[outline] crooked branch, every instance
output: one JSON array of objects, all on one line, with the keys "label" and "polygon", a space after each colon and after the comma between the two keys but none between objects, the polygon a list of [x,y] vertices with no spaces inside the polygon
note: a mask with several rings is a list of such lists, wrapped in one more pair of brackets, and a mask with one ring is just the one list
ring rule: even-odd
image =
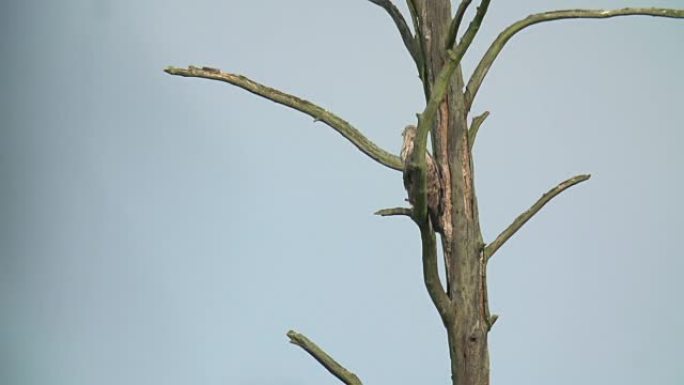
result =
[{"label": "crooked branch", "polygon": [[322,365],[326,369],[332,374],[344,383],[348,385],[362,385],[362,383],[358,377],[353,373],[349,371],[341,365],[314,343],[303,335],[291,330],[287,334],[290,340],[290,342],[300,347],[308,353]]},{"label": "crooked branch", "polygon": [[557,195],[569,188],[590,178],[590,175],[586,174],[582,175],[578,175],[564,181],[544,194],[542,196],[539,200],[526,211],[521,214],[491,243],[485,247],[484,254],[485,260],[489,260],[500,247],[509,239],[546,204]]},{"label": "crooked branch", "polygon": [[502,32],[498,36],[491,45],[475,69],[470,79],[466,88],[466,108],[469,110],[478,91],[485,77],[493,63],[507,42],[517,33],[530,26],[540,23],[564,19],[598,19],[622,16],[642,15],[647,16],[673,18],[684,18],[684,10],[659,8],[624,8],[613,10],[590,10],[578,9],[553,11],[530,15],[524,19],[518,21],[508,27]]},{"label": "crooked branch", "polygon": [[420,66],[421,61],[419,48],[416,40],[412,34],[410,29],[406,21],[401,13],[395,5],[389,0],[369,0],[370,2],[383,8],[391,17],[400,33],[405,46],[416,64]]},{"label": "crooked branch", "polygon": [[403,163],[400,158],[384,150],[369,140],[358,130],[342,118],[308,101],[256,82],[244,76],[225,72],[213,68],[189,66],[188,68],[168,67],[163,71],[169,74],[179,76],[201,78],[222,81],[236,86],[277,103],[299,111],[312,117],[317,121],[322,121],[335,130],[357,147],[362,152],[382,165],[399,171],[403,170]]}]

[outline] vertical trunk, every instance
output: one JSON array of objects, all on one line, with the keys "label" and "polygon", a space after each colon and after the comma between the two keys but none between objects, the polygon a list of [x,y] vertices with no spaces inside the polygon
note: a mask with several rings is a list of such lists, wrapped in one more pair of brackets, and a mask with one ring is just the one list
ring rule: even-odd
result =
[{"label": "vertical trunk", "polygon": [[[489,317],[487,307],[485,273],[486,264],[482,260],[482,239],[474,187],[473,166],[467,138],[467,113],[463,96],[463,77],[459,66],[454,75],[447,95],[439,110],[435,125],[432,129],[433,152],[443,177],[444,184],[442,224],[444,231],[442,242],[446,265],[448,294],[455,313],[452,321],[445,324],[447,330],[453,385],[489,385],[489,361],[487,343],[487,335],[489,328]],[[452,19],[450,0],[414,0],[420,23],[420,35],[425,64],[426,78],[430,84],[425,89],[430,90],[436,76],[448,58],[445,46],[445,39]]]}]

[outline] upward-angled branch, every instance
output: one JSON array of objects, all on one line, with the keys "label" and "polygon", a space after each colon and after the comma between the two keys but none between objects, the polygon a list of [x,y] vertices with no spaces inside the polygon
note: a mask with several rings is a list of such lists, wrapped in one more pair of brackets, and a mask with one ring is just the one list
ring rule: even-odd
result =
[{"label": "upward-angled branch", "polygon": [[475,37],[479,29],[486,14],[486,13],[491,0],[482,0],[478,7],[475,15],[468,27],[462,38],[450,56],[455,63],[459,64]]},{"label": "upward-angled branch", "polygon": [[461,24],[466,11],[472,0],[462,0],[459,5],[457,9],[456,13],[450,25],[449,30],[446,41],[446,49],[450,49],[454,46],[458,33]]},{"label": "upward-angled branch", "polygon": [[553,11],[530,15],[524,19],[518,21],[508,27],[502,32],[498,36],[489,48],[474,71],[470,79],[466,88],[466,108],[470,108],[484,78],[495,60],[505,45],[515,34],[528,27],[539,23],[563,19],[576,19],[580,18],[589,19],[597,19],[621,16],[640,15],[671,18],[684,18],[684,10],[657,8],[624,8],[613,10],[588,10],[578,9]]},{"label": "upward-angled branch", "polygon": [[578,175],[567,180],[566,180],[542,195],[540,199],[526,211],[520,215],[491,243],[485,247],[484,254],[485,260],[491,258],[496,251],[509,239],[529,220],[545,205],[556,196],[567,189],[590,178],[590,175],[586,174],[584,175]]},{"label": "upward-angled branch", "polygon": [[415,61],[424,92],[425,98],[428,99],[430,95],[430,83],[428,79],[427,60],[423,44],[424,40],[421,30],[421,20],[418,14],[416,0],[406,0],[407,6],[408,6],[415,33],[415,45],[417,53],[417,60]]},{"label": "upward-angled branch", "polygon": [[392,19],[400,33],[405,46],[416,64],[419,65],[421,61],[420,56],[420,52],[416,40],[412,34],[408,25],[400,11],[397,8],[390,0],[368,0],[371,2],[385,9]]},{"label": "upward-angled branch", "polygon": [[410,14],[416,36],[416,40],[419,42],[422,41],[420,23],[420,18],[418,14],[417,4],[416,4],[415,0],[406,0],[407,6],[409,9]]},{"label": "upward-angled branch", "polygon": [[481,126],[486,119],[490,115],[490,111],[486,111],[480,115],[473,118],[471,125],[468,131],[468,145],[470,150],[472,151],[473,146],[478,133]]},{"label": "upward-angled branch", "polygon": [[356,375],[345,368],[309,339],[303,335],[294,331],[290,330],[287,334],[290,340],[290,342],[302,348],[313,357],[332,374],[344,383],[348,385],[362,385],[362,383]]},{"label": "upward-angled branch", "polygon": [[189,66],[188,68],[167,67],[164,71],[172,75],[202,78],[222,81],[239,87],[277,103],[295,109],[312,117],[317,121],[322,121],[338,132],[365,154],[379,163],[395,170],[403,171],[403,163],[400,158],[382,149],[368,139],[348,122],[336,115],[308,101],[258,83],[244,76],[223,72],[214,68]]}]

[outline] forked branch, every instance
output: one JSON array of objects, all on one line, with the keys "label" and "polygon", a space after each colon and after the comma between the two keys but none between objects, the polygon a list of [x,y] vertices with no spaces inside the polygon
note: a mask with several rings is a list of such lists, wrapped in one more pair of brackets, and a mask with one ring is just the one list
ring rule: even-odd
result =
[{"label": "forked branch", "polygon": [[553,11],[530,15],[524,19],[518,21],[508,27],[502,32],[498,36],[489,48],[474,71],[470,79],[466,88],[466,108],[469,110],[478,91],[485,77],[493,63],[507,42],[517,33],[528,27],[539,23],[564,19],[597,19],[623,16],[640,15],[671,18],[684,18],[684,10],[659,8],[624,8],[613,10],[585,10],[581,9]]},{"label": "forked branch", "polygon": [[466,11],[472,0],[462,0],[459,5],[457,9],[456,13],[450,25],[446,41],[446,49],[452,49],[456,41],[459,29]]},{"label": "forked branch", "polygon": [[420,56],[420,51],[416,40],[411,32],[406,21],[401,13],[395,5],[389,0],[368,0],[371,2],[385,9],[392,19],[400,33],[405,46],[416,64],[420,65],[421,61]]},{"label": "forked branch", "polygon": [[291,330],[287,334],[290,340],[290,342],[300,347],[308,353],[330,372],[332,374],[344,383],[348,385],[362,385],[362,383],[356,375],[345,368],[336,361],[313,342],[303,335]]},{"label": "forked branch", "polygon": [[452,61],[458,65],[473,41],[478,31],[487,12],[491,0],[482,0],[477,8],[476,14],[467,29],[460,41],[452,53],[450,54]]},{"label": "forked branch", "polygon": [[540,199],[526,211],[520,215],[491,243],[485,247],[484,254],[485,260],[489,260],[498,249],[509,239],[546,204],[557,195],[569,188],[590,178],[590,175],[586,174],[582,175],[578,175],[567,180],[566,180],[542,195]]},{"label": "forked branch", "polygon": [[172,75],[201,78],[222,81],[236,86],[277,103],[295,109],[312,117],[317,121],[322,121],[342,135],[366,155],[383,165],[399,171],[403,170],[403,163],[400,158],[384,150],[368,139],[358,130],[342,118],[308,101],[256,82],[244,76],[223,72],[215,68],[189,66],[188,68],[167,67],[164,71]]}]

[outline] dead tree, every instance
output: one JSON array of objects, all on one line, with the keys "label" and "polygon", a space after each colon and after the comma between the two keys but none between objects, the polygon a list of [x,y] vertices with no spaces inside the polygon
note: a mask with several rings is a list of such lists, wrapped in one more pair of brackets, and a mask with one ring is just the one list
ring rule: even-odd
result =
[{"label": "dead tree", "polygon": [[[490,1],[481,0],[470,23],[465,28],[464,17],[472,0],[461,0],[453,13],[450,0],[407,0],[412,28],[402,14],[390,0],[368,0],[386,10],[396,26],[407,50],[415,64],[423,87],[426,103],[417,117],[417,129],[410,145],[411,151],[401,158],[380,148],[344,119],[311,102],[256,82],[243,76],[208,67],[166,68],[166,72],[173,75],[223,81],[306,114],[336,130],[365,154],[380,164],[403,173],[407,186],[411,206],[379,210],[376,214],[384,216],[407,216],[418,226],[422,245],[422,263],[424,283],[446,329],[450,356],[452,385],[489,385],[488,333],[498,317],[489,312],[487,292],[487,264],[497,250],[549,201],[568,188],[589,179],[589,175],[578,175],[563,182],[548,191],[526,211],[521,214],[491,242],[485,243],[481,234],[474,184],[472,150],[478,130],[490,113],[473,114],[471,108],[485,76],[508,41],[520,31],[536,24],[564,19],[598,19],[635,15],[684,19],[684,10],[656,8],[627,8],[612,10],[560,10],[534,14],[515,22],[501,32],[491,44],[465,83],[460,64],[485,17]],[[358,377],[343,367],[303,335],[290,330],[287,334],[291,342],[303,348],[329,371],[346,384],[362,384]],[[448,281],[443,284],[438,275],[437,234],[440,235]],[[439,194],[434,194],[435,178],[427,175],[437,168]],[[428,134],[432,141],[431,157],[427,152]],[[428,204],[436,195],[441,202]]]}]

